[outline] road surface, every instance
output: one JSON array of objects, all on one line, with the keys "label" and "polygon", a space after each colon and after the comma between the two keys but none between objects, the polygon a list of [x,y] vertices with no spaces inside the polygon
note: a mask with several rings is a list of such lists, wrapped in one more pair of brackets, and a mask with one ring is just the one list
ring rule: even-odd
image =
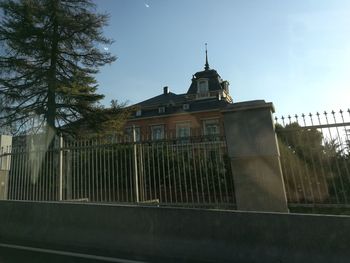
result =
[{"label": "road surface", "polygon": [[54,263],[58,262],[63,263],[98,263],[109,262],[132,263],[140,263],[145,261],[139,261],[108,257],[104,257],[92,255],[62,251],[22,246],[8,244],[4,244],[0,243],[0,263],[29,263],[33,262],[38,263]]}]

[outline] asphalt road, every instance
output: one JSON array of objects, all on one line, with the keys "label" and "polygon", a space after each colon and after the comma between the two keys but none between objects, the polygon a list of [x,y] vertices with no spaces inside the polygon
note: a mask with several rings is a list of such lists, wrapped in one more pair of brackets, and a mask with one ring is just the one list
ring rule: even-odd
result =
[{"label": "asphalt road", "polygon": [[38,263],[74,263],[90,263],[97,262],[95,263],[109,262],[132,263],[140,263],[143,261],[137,261],[117,258],[103,257],[91,255],[75,253],[53,250],[44,249],[29,247],[20,246],[5,244],[0,244],[0,263],[29,263],[33,262]]}]

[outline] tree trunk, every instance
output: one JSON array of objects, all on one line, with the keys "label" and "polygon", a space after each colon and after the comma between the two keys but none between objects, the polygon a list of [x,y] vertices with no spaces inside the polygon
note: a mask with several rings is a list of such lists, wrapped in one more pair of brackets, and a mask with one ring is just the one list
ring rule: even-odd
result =
[{"label": "tree trunk", "polygon": [[53,25],[51,46],[50,63],[49,73],[48,80],[48,93],[47,110],[47,114],[46,118],[47,122],[47,145],[52,146],[54,138],[57,132],[55,124],[56,114],[56,90],[57,86],[56,75],[57,67],[58,45],[58,30],[57,11],[59,3],[59,0],[54,0],[52,8],[52,21]]}]

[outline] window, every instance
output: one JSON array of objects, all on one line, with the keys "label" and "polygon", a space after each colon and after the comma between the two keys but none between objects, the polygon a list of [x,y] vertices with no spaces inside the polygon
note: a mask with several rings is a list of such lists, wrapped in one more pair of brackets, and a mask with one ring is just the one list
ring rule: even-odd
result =
[{"label": "window", "polygon": [[[126,133],[128,142],[129,141],[133,141],[133,127],[128,127],[127,129],[126,127]],[[141,140],[141,136],[140,127],[135,127],[135,142],[140,142]]]},{"label": "window", "polygon": [[183,122],[185,123],[180,123],[176,124],[176,137],[179,138],[183,138],[190,137],[190,123],[188,122]]},{"label": "window", "polygon": [[198,87],[197,85],[198,89],[198,93],[200,94],[204,94],[208,93],[208,80],[204,79],[205,80],[201,79],[199,80],[198,81],[198,85],[197,83]]},{"label": "window", "polygon": [[164,125],[153,125],[155,126],[151,126],[151,132],[152,140],[159,140],[164,139]]},{"label": "window", "polygon": [[136,112],[136,116],[141,116],[142,112],[141,110],[137,110]]},{"label": "window", "polygon": [[189,104],[187,103],[185,104],[183,104],[183,110],[188,110],[189,108]]},{"label": "window", "polygon": [[159,113],[165,113],[165,107],[159,107],[158,110]]},{"label": "window", "polygon": [[204,135],[219,135],[220,132],[219,127],[219,120],[217,119],[210,119],[212,120],[207,120],[203,121],[203,127]]}]

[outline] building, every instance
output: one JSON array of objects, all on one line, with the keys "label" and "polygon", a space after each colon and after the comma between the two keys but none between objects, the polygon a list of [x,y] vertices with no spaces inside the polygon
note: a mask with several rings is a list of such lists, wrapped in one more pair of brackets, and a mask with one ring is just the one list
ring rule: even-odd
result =
[{"label": "building", "polygon": [[164,87],[162,94],[143,101],[134,105],[135,109],[125,126],[127,134],[131,135],[134,128],[137,141],[144,139],[159,140],[169,138],[182,138],[191,136],[214,135],[223,135],[223,116],[221,111],[233,102],[229,92],[229,82],[222,79],[215,69],[210,69],[208,61],[208,56],[206,50],[206,60],[204,70],[193,74],[190,86],[187,92],[183,94],[178,94],[172,93],[168,87]]}]

